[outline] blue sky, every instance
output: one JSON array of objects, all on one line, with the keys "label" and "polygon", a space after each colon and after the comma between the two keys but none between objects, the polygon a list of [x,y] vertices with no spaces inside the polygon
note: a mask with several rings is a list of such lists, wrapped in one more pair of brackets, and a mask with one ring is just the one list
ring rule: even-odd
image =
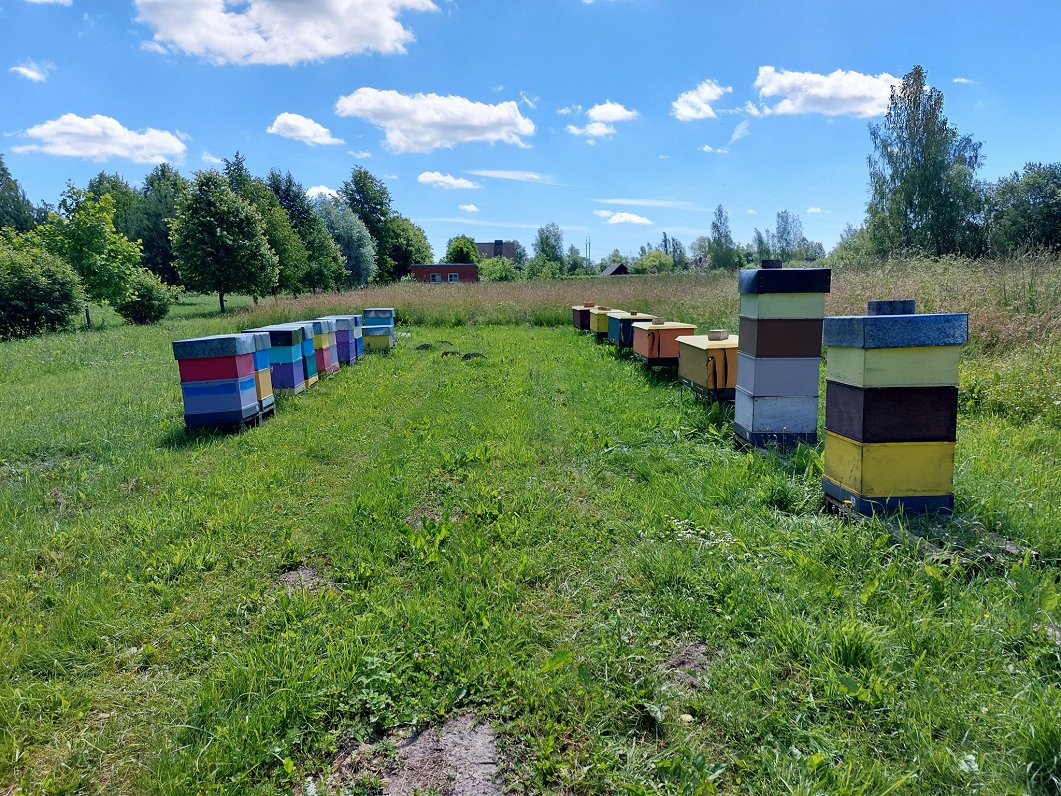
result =
[{"label": "blue sky", "polygon": [[888,87],[918,62],[946,96],[945,113],[960,131],[984,142],[984,179],[995,179],[1031,161],[1061,161],[1061,59],[1056,58],[1061,3],[928,0],[922,2],[641,0],[0,0],[0,152],[33,201],[56,201],[68,179],[81,186],[98,171],[117,172],[135,185],[161,159],[189,175],[241,150],[254,174],[287,169],[308,188],[336,189],[359,164],[387,181],[395,209],[424,227],[438,256],[451,236],[463,233],[480,240],[516,238],[529,245],[537,227],[555,221],[580,250],[590,238],[594,260],[616,248],[626,253],[666,233],[687,243],[709,231],[711,212],[720,202],[728,209],[735,238],[745,243],[755,227],[772,227],[779,208],[800,214],[806,235],[832,247],[845,224],[863,219],[870,143],[867,127],[887,108]]}]

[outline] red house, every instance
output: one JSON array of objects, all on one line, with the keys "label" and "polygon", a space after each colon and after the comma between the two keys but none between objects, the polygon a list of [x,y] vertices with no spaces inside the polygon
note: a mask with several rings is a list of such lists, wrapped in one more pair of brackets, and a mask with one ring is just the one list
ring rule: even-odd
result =
[{"label": "red house", "polygon": [[443,263],[441,264],[417,264],[412,266],[412,272],[416,281],[427,283],[454,283],[479,282],[478,266],[473,264],[457,264]]}]

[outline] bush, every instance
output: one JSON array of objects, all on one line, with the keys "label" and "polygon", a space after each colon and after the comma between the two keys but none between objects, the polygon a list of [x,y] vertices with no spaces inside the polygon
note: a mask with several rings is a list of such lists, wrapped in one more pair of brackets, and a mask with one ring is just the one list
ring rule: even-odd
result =
[{"label": "bush", "polygon": [[138,269],[130,281],[131,293],[130,298],[114,305],[115,310],[130,323],[139,324],[153,324],[165,318],[175,299],[173,290],[162,282],[156,275],[145,269]]},{"label": "bush", "polygon": [[9,239],[0,238],[0,339],[25,337],[49,331],[59,331],[70,327],[74,317],[84,305],[84,292],[76,273],[65,261],[41,249],[30,246],[17,246]]},{"label": "bush", "polygon": [[515,281],[521,278],[512,261],[502,256],[481,261],[479,268],[479,275],[480,281],[493,282]]}]

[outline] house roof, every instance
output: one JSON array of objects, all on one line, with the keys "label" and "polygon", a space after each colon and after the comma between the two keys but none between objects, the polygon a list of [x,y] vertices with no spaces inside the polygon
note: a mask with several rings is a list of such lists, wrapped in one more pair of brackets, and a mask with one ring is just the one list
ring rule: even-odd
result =
[{"label": "house roof", "polygon": [[467,268],[469,267],[478,268],[477,265],[470,263],[431,263],[427,264],[414,264],[412,268],[437,268],[442,269],[446,268],[459,267]]},{"label": "house roof", "polygon": [[503,256],[511,260],[515,260],[515,247],[513,241],[506,241],[497,240],[489,242],[476,242],[475,245],[481,257],[487,259],[499,256]]},{"label": "house roof", "polygon": [[601,272],[601,276],[622,275],[629,274],[629,270],[625,263],[614,263],[606,268]]}]

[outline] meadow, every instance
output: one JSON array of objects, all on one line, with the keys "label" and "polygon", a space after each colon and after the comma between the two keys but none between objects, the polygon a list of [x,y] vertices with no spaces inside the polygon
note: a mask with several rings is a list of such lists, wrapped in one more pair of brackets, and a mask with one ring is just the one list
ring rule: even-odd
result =
[{"label": "meadow", "polygon": [[[1061,793],[1061,376],[1061,266],[1029,258],[997,265],[944,261],[837,268],[828,313],[859,312],[869,298],[917,297],[922,311],[969,311],[972,338],[962,359],[954,518],[852,520],[822,512],[820,448],[767,457],[733,449],[731,413],[570,328],[570,305],[588,299],[712,326],[736,327],[737,298],[733,274],[457,286],[403,285],[243,305],[219,318],[213,297],[190,297],[158,327],[129,328],[101,310],[102,328],[2,344],[0,360],[0,793],[389,793],[385,773],[402,733],[471,712],[495,727],[499,776],[510,792],[574,794],[834,793],[838,794]],[[396,306],[403,336],[393,353],[371,355],[300,397],[281,400],[275,418],[241,435],[185,434],[171,340],[367,306]],[[483,358],[442,357],[451,349]]]}]

